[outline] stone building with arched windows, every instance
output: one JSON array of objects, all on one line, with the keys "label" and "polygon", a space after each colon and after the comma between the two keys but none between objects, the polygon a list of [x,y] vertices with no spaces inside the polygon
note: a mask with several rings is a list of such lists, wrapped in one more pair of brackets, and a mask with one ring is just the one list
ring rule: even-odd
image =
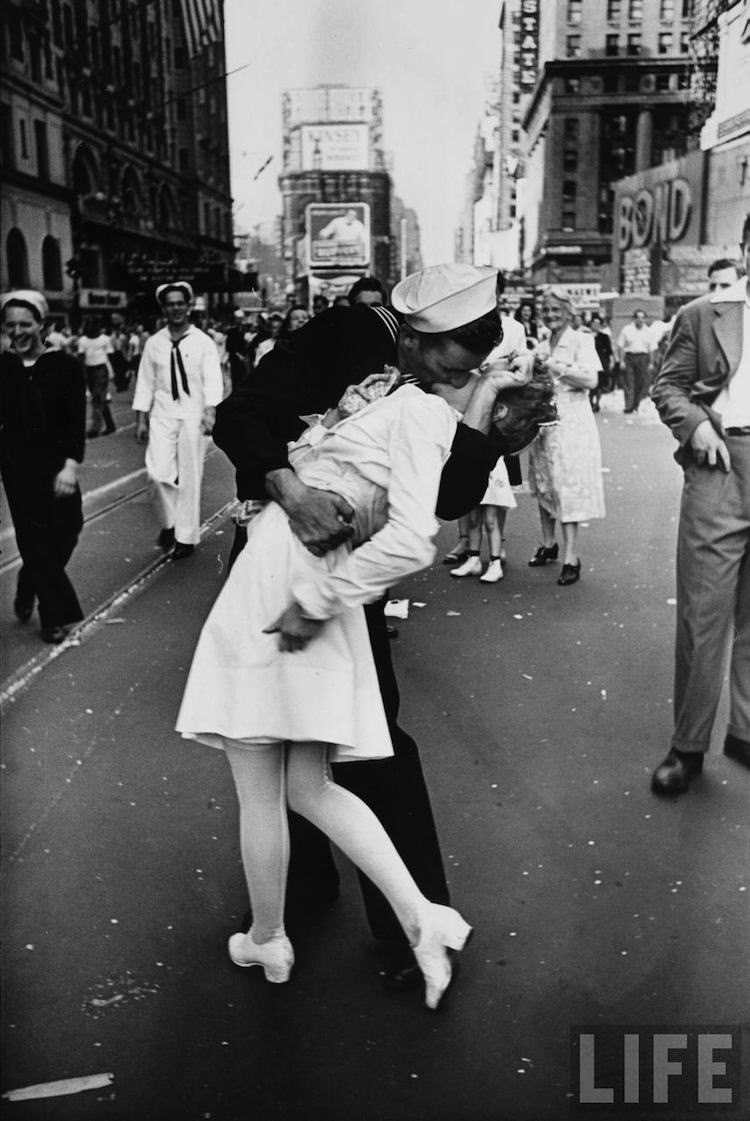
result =
[{"label": "stone building with arched windows", "polygon": [[[44,291],[55,314],[76,317],[87,310],[126,308],[139,317],[153,313],[153,286],[176,271],[191,278],[210,306],[229,302],[230,273],[233,257],[222,2],[216,0],[199,6],[209,22],[203,28],[185,24],[187,8],[178,0],[156,0],[134,5],[105,0],[7,0],[0,16],[0,182],[2,186],[2,233],[0,237],[0,289],[30,285]],[[189,6],[194,24],[198,7]]]}]

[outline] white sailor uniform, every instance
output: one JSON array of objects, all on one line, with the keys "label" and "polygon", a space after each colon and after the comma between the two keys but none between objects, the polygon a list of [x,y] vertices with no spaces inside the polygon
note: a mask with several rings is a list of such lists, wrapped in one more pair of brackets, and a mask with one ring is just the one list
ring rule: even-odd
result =
[{"label": "white sailor uniform", "polygon": [[192,325],[177,342],[173,342],[167,327],[161,329],[146,341],[139,365],[133,409],[150,415],[148,443],[145,460],[148,475],[155,485],[160,518],[164,528],[174,528],[176,541],[195,546],[199,540],[201,483],[207,439],[200,431],[204,408],[217,406],[223,397],[223,383],[217,347],[211,337]]}]

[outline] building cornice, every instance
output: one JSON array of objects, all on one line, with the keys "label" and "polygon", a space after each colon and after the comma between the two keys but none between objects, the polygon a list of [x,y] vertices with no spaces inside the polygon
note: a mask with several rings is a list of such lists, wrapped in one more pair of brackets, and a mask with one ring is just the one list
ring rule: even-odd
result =
[{"label": "building cornice", "polygon": [[[691,65],[689,55],[667,57],[647,55],[640,55],[636,57],[596,55],[597,57],[569,59],[556,59],[547,61],[532,94],[521,122],[524,131],[529,131],[529,125],[538,107],[552,80],[557,77],[584,77],[593,75],[600,76],[605,72],[610,75],[614,70],[622,73],[659,70],[663,72],[680,71]],[[642,94],[634,94],[619,93],[603,95],[608,101],[616,100],[620,101],[627,97],[642,98]],[[664,100],[669,94],[652,95],[659,100]]]},{"label": "building cornice", "polygon": [[5,166],[0,171],[0,184],[17,187],[41,197],[63,202],[71,205],[75,197],[74,192],[66,186],[49,180],[41,180],[37,177],[29,175],[10,167]]}]

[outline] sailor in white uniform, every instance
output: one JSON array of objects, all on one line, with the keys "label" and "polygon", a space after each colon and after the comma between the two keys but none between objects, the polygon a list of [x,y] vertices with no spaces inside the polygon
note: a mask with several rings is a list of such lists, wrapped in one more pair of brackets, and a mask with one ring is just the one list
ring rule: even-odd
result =
[{"label": "sailor in white uniform", "polygon": [[155,488],[158,515],[162,526],[158,543],[166,550],[173,548],[174,560],[191,555],[200,538],[200,500],[203,466],[208,437],[213,429],[216,407],[223,397],[223,381],[217,348],[211,337],[190,323],[189,316],[194,291],[186,281],[160,285],[156,290],[156,298],[167,320],[167,325],[147,340],[140,360],[133,406],[136,413],[136,439],[147,444],[145,466]]}]

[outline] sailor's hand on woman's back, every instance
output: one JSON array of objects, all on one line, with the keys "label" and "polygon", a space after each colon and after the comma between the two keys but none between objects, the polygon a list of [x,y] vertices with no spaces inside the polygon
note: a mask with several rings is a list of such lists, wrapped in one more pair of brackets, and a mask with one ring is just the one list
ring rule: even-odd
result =
[{"label": "sailor's hand on woman's back", "polygon": [[353,516],[353,509],[342,497],[334,493],[309,487],[302,483],[290,468],[283,468],[266,474],[266,488],[269,496],[283,508],[289,519],[291,529],[303,544],[316,556],[321,556],[348,540],[353,535],[353,528],[350,523]]}]

